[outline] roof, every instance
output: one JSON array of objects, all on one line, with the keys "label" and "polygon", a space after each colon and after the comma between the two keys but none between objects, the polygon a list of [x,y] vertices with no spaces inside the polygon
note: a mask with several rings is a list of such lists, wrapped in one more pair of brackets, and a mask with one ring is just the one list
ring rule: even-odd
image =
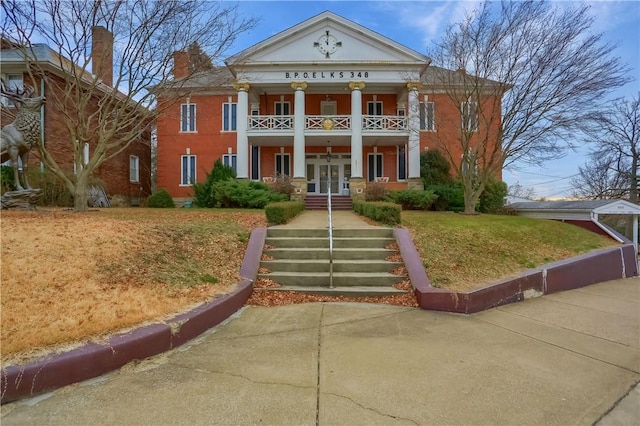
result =
[{"label": "roof", "polygon": [[551,213],[555,211],[561,211],[565,212],[569,211],[580,212],[592,212],[600,214],[640,214],[640,206],[625,200],[608,199],[606,200],[591,200],[569,201],[548,201],[516,202],[508,206],[519,211],[538,211]]}]

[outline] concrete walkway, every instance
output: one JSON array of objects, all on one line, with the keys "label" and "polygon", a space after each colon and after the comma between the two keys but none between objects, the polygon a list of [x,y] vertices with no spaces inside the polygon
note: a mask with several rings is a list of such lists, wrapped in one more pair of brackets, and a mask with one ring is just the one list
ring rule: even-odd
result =
[{"label": "concrete walkway", "polygon": [[634,389],[640,378],[640,280],[634,278],[609,282],[513,304],[469,316],[371,304],[307,304],[272,308],[246,307],[224,323],[194,341],[171,352],[127,366],[117,372],[42,396],[2,406],[2,426],[18,424],[156,425],[163,424],[322,424],[437,424],[563,424],[638,424],[640,417],[640,391]]},{"label": "concrete walkway", "polygon": [[[328,214],[326,210],[306,210],[286,224],[274,226],[274,228],[309,229],[323,229],[328,228]],[[346,211],[338,210],[332,212],[332,219],[334,228],[339,229],[367,228],[372,227],[359,216],[352,211]]]}]

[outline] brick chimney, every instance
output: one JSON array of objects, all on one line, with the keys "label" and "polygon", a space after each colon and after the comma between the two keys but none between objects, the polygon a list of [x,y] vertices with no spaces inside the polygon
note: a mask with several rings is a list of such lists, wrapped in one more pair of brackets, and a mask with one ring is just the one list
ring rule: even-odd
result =
[{"label": "brick chimney", "polygon": [[181,51],[174,51],[173,56],[174,66],[173,70],[174,78],[177,79],[187,77],[189,74],[189,57],[187,52]]},{"label": "brick chimney", "polygon": [[112,86],[113,82],[113,34],[108,30],[101,26],[94,26],[92,29],[92,49],[91,53],[92,63],[92,73],[100,78],[105,85]]}]

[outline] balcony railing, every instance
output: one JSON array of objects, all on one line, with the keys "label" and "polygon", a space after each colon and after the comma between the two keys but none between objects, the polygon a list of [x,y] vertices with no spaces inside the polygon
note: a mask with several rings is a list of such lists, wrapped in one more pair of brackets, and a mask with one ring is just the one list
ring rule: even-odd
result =
[{"label": "balcony railing", "polygon": [[[352,116],[348,115],[337,115],[325,116],[307,115],[305,118],[305,130],[314,131],[340,131],[351,130],[352,126]],[[362,127],[363,131],[387,131],[404,132],[408,131],[408,121],[406,116],[364,115],[362,118]],[[294,126],[294,116],[288,115],[258,115],[248,117],[248,130],[253,131],[264,131],[293,130]]]}]

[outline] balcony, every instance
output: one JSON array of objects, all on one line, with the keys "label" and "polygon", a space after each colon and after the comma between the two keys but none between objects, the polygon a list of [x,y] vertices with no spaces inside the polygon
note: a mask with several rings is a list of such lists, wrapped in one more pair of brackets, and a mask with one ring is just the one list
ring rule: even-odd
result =
[{"label": "balcony", "polygon": [[[294,116],[290,115],[255,115],[248,117],[248,132],[252,134],[270,135],[287,134],[293,134],[294,126]],[[363,134],[372,134],[407,135],[409,131],[408,126],[408,118],[404,116],[370,115],[364,115],[362,118],[362,130]],[[305,134],[317,134],[323,132],[335,131],[344,134],[345,132],[350,134],[352,129],[352,116],[348,115],[335,115],[327,116],[307,115],[304,120],[305,126]]]}]

